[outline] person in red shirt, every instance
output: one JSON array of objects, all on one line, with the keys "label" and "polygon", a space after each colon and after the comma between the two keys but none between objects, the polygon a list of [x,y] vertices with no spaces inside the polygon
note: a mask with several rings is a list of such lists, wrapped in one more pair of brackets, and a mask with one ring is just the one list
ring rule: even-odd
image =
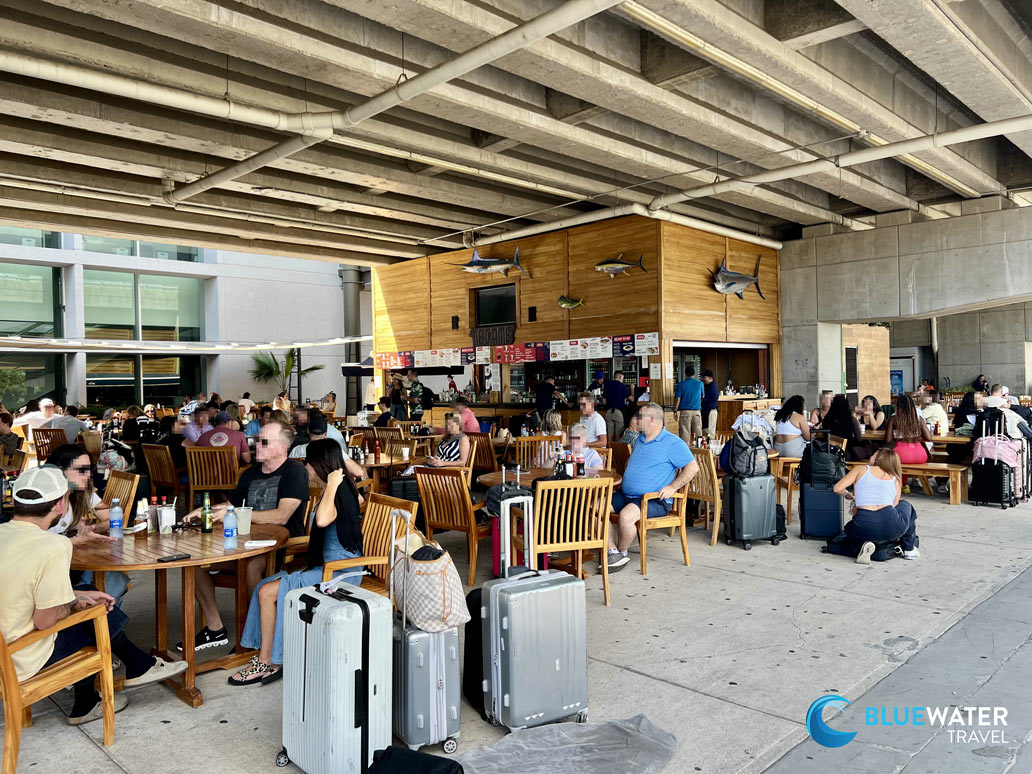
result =
[{"label": "person in red shirt", "polygon": [[215,426],[200,436],[197,441],[196,446],[203,447],[222,447],[227,446],[237,448],[238,456],[240,464],[249,464],[251,460],[251,453],[248,446],[246,436],[243,432],[233,429],[230,425],[232,418],[228,412],[220,411],[215,415]]},{"label": "person in red shirt", "polygon": [[452,403],[453,411],[461,416],[462,424],[462,430],[464,433],[481,431],[480,425],[474,413],[469,407],[468,402],[462,398],[456,398]]}]

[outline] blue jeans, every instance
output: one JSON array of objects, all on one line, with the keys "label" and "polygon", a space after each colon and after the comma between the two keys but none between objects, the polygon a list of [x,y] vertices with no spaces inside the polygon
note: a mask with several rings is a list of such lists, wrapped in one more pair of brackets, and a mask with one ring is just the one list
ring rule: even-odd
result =
[{"label": "blue jeans", "polygon": [[916,548],[916,513],[909,502],[902,499],[896,507],[886,506],[875,511],[858,509],[856,514],[845,526],[844,530],[855,544],[858,552],[861,544],[868,541],[876,543],[898,541],[903,550],[908,551]]},{"label": "blue jeans", "polygon": [[[116,605],[120,607],[124,596],[128,590],[129,584],[129,577],[125,572],[117,571],[109,571],[104,574],[105,584],[105,592],[114,597]],[[92,571],[84,571],[81,576],[81,583],[93,588],[94,574]]]},{"label": "blue jeans", "polygon": [[[633,504],[641,507],[642,496],[629,496],[620,491],[614,491],[611,503],[614,512],[619,513],[627,504]],[[671,508],[671,503],[663,500],[654,499],[649,501],[648,508],[647,517],[658,517],[667,515]]]}]

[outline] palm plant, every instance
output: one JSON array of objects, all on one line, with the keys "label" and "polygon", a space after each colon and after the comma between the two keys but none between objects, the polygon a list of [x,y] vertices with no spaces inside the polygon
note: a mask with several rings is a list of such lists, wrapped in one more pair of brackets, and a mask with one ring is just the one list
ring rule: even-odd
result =
[{"label": "palm plant", "polygon": [[[261,384],[276,383],[279,388],[279,392],[286,392],[289,387],[290,376],[294,370],[299,354],[299,349],[288,349],[281,363],[273,352],[269,351],[253,353],[251,356],[252,366],[248,373],[255,382]],[[324,365],[318,364],[298,371],[299,380],[310,373],[323,369]]]}]

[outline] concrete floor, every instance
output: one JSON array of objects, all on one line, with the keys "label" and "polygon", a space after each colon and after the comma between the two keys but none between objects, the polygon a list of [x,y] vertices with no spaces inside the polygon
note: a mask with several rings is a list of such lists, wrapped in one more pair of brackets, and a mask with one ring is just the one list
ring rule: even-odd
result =
[{"label": "concrete floor", "polygon": [[[755,774],[789,753],[810,761],[814,756],[798,743],[808,739],[803,720],[811,702],[824,693],[838,693],[853,701],[896,670],[917,660],[927,646],[960,621],[979,603],[988,599],[1032,564],[1032,504],[1005,511],[990,507],[950,506],[915,494],[922,557],[916,561],[897,560],[865,566],[819,552],[819,542],[798,540],[798,523],[790,527],[791,538],[777,547],[761,543],[748,552],[719,543],[711,548],[702,530],[689,533],[692,567],[684,567],[677,538],[650,536],[649,576],[641,577],[635,561],[612,578],[613,605],[603,607],[600,576],[588,579],[591,719],[626,718],[642,712],[678,737],[677,752],[667,771]],[[282,684],[244,689],[227,686],[225,673],[213,672],[198,679],[206,704],[193,711],[161,685],[132,690],[130,707],[117,717],[115,747],[101,747],[99,722],[77,729],[66,726],[58,704],[67,704],[68,694],[36,705],[36,725],[23,733],[20,770],[43,774],[123,772],[273,771],[280,740]],[[879,757],[849,771],[899,771],[912,750],[853,744],[838,750],[821,750],[821,770],[846,764],[861,748]],[[141,646],[152,643],[152,576],[140,573],[126,599],[131,635]],[[950,651],[946,683],[982,684],[988,668],[976,649]],[[491,743],[502,735],[465,707],[460,751]],[[1023,630],[1014,647],[1032,633],[1032,616],[1026,603],[1008,618],[1009,604],[995,610],[992,620]],[[945,756],[925,772],[973,771],[969,761]],[[442,542],[453,551],[463,576],[464,542],[446,534]],[[936,702],[912,693],[906,701],[922,705]],[[178,606],[170,605],[170,615],[178,621]]]}]

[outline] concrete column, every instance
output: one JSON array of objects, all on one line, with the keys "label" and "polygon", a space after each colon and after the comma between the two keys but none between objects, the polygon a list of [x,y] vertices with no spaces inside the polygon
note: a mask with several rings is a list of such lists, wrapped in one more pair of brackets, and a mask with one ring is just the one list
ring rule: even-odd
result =
[{"label": "concrete column", "polygon": [[[342,265],[338,272],[341,281],[343,310],[344,336],[361,336],[361,316],[360,293],[363,286],[360,266]],[[345,395],[341,396],[348,415],[353,415],[361,408],[360,403],[362,399],[359,378],[349,377],[345,381]],[[361,362],[361,346],[357,342],[346,344],[346,356],[348,362]]]},{"label": "concrete column", "polygon": [[783,381],[783,398],[798,394],[805,398],[807,406],[811,408],[816,405],[817,397],[822,390],[833,390],[837,393],[842,392],[842,346],[841,325],[832,323],[813,323],[806,325],[799,325],[783,328],[782,339]]},{"label": "concrete column", "polygon": [[[83,268],[81,264],[75,264],[63,268],[61,274],[63,304],[60,313],[62,317],[63,336],[68,339],[81,340],[85,337],[84,302],[83,295]],[[66,402],[86,405],[86,356],[84,352],[65,355]],[[64,234],[63,238],[71,235]]]}]

